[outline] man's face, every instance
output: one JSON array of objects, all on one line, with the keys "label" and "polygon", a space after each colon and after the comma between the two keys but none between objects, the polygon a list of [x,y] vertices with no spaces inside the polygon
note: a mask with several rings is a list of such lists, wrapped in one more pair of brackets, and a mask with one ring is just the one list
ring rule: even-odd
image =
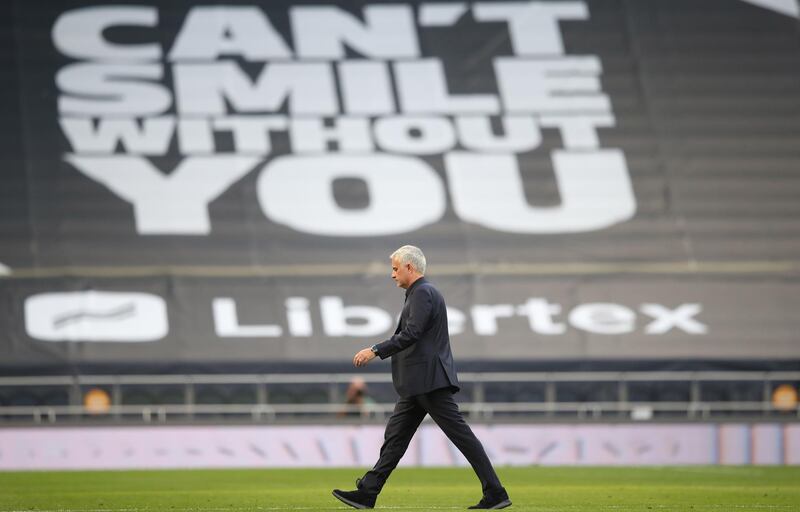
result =
[{"label": "man's face", "polygon": [[392,278],[397,284],[397,286],[405,289],[409,287],[414,276],[414,273],[410,264],[406,263],[404,264],[395,258],[391,258],[392,270]]}]

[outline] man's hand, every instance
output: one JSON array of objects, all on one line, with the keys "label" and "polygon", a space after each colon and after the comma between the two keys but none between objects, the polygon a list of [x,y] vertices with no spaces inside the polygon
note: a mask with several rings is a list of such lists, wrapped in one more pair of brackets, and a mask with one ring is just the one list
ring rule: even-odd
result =
[{"label": "man's hand", "polygon": [[355,354],[353,361],[354,366],[359,367],[365,366],[370,361],[376,357],[371,348],[366,348]]}]

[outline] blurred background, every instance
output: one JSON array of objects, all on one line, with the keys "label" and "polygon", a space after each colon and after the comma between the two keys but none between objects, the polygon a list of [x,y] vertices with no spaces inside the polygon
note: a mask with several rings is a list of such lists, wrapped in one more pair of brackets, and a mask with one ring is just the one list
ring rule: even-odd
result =
[{"label": "blurred background", "polygon": [[[463,387],[457,398],[496,464],[800,464],[800,66],[800,8],[795,0],[459,2],[266,1],[226,6],[199,0],[137,3],[14,0],[0,4],[0,162],[0,469],[207,467],[362,466],[373,464],[395,398],[388,360],[353,369],[352,354],[392,335],[404,296],[390,279],[389,255],[402,244],[418,245],[428,257],[428,276],[446,296],[453,350]],[[402,464],[463,465],[467,463],[432,424],[424,423]]]}]

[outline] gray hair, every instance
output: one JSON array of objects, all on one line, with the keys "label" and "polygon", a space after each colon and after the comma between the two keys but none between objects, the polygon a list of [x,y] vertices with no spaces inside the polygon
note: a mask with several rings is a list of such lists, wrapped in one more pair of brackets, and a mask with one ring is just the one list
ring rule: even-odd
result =
[{"label": "gray hair", "polygon": [[415,246],[409,245],[405,245],[396,250],[391,256],[392,259],[396,259],[403,264],[410,263],[420,274],[424,275],[426,268],[426,259],[421,249]]}]

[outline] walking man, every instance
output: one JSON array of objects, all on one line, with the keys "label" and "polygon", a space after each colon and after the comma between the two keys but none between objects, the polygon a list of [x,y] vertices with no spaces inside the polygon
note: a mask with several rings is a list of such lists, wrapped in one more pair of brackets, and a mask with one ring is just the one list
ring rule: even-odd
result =
[{"label": "walking man", "polygon": [[426,265],[425,256],[419,248],[407,244],[391,254],[392,276],[398,286],[405,289],[405,302],[395,334],[391,338],[358,352],[353,359],[355,367],[363,367],[376,357],[383,359],[391,356],[393,384],[399,396],[393,413],[388,422],[378,461],[373,468],[357,481],[357,489],[353,491],[334,490],[333,495],[344,503],[358,509],[373,508],[378,494],[404,454],[413,436],[423,419],[428,414],[470,463],[482,484],[483,498],[469,509],[500,509],[512,505],[507,493],[501,484],[483,447],[463,418],[452,396],[460,389],[450,346],[446,308],[443,296],[424,276]]}]

